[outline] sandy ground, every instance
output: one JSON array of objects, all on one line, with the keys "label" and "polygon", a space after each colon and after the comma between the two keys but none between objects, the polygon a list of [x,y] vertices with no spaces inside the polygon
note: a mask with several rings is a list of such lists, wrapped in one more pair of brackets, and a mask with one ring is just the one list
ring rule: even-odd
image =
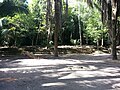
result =
[{"label": "sandy ground", "polygon": [[109,59],[112,57],[108,54],[98,54],[84,55],[76,54],[72,54],[70,55],[63,55],[57,58],[55,58],[52,56],[47,55],[41,56],[43,58],[38,59],[16,58],[2,59],[1,57],[0,64],[0,90],[120,90],[120,63],[116,61],[117,62],[113,62]]}]

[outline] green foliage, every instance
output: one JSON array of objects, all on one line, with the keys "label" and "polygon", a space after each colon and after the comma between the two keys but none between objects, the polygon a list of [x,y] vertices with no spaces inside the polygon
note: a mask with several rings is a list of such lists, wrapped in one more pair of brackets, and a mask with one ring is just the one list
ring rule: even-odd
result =
[{"label": "green foliage", "polygon": [[[30,5],[29,6],[26,2],[26,0],[7,0],[2,3],[0,3],[0,17],[3,17],[4,15],[4,22],[0,32],[0,39],[3,44],[19,46],[26,45],[37,45],[46,46],[47,44],[47,37],[48,33],[46,27],[46,10],[47,12],[46,0],[33,0],[33,3]],[[100,14],[98,10],[96,9],[90,9],[87,5],[87,4],[83,2],[78,0],[78,4],[77,2],[74,6],[69,6],[68,12],[68,16],[66,18],[65,11],[65,1],[63,5],[62,20],[62,29],[63,30],[59,31],[59,43],[60,45],[64,45],[79,44],[80,38],[79,29],[79,25],[80,23],[82,34],[82,38],[84,42],[84,44],[86,44],[86,40],[87,38],[89,42],[96,43],[97,41],[107,37],[107,30],[102,24]],[[54,16],[50,16],[52,17],[52,26],[51,37],[53,37],[53,32],[55,28]],[[54,13],[54,10],[52,9],[53,10],[51,15],[55,14]],[[55,41],[52,38],[51,42]],[[25,12],[27,11],[28,13]],[[23,12],[25,13],[20,13]]]},{"label": "green foliage", "polygon": [[94,40],[93,41],[93,42],[97,42],[97,40],[100,40],[102,38],[103,34],[107,33],[107,31],[103,26],[101,20],[100,14],[96,9],[88,14],[90,14],[90,15],[88,19],[85,23],[86,23],[86,35]]},{"label": "green foliage", "polygon": [[[46,34],[44,23],[45,25],[45,19],[44,19],[45,17],[43,11],[42,13],[43,7],[43,5],[41,8],[41,3],[36,3],[39,1],[39,2],[43,2],[38,0],[36,0],[37,2],[34,2],[37,4],[31,8],[32,11],[26,14],[24,13],[14,13],[14,16],[8,16],[4,18],[7,20],[6,26],[4,23],[2,30],[3,33],[4,31],[4,34],[2,34],[2,39],[4,43],[5,40],[8,44],[8,45],[12,44],[11,45],[19,46],[24,45],[36,45],[38,44],[43,46],[43,44],[45,45],[47,40],[46,39],[47,35]],[[17,4],[15,5],[22,6],[25,2],[25,0],[23,1],[15,0],[11,2],[15,4]],[[9,39],[9,43],[8,41],[7,39]],[[6,31],[3,30],[5,29]],[[11,36],[13,37],[10,37]]]},{"label": "green foliage", "polygon": [[25,0],[20,1],[22,0],[3,0],[2,4],[1,2],[0,5],[0,17],[9,16],[7,15],[14,16],[14,13],[19,12],[24,13],[28,13],[28,11],[27,4],[25,4]]}]

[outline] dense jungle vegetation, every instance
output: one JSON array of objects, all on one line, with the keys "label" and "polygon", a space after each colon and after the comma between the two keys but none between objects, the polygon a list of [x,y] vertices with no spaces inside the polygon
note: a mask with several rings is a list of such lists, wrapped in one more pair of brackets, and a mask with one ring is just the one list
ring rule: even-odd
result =
[{"label": "dense jungle vegetation", "polygon": [[95,46],[99,49],[101,47],[110,48],[113,58],[113,59],[117,59],[117,51],[116,47],[120,45],[120,20],[119,15],[120,1],[118,0],[32,0],[32,2],[30,2],[26,0],[4,0],[0,2],[0,46],[16,47],[31,46],[45,47],[50,48],[54,46],[54,52],[55,56],[58,56],[58,46],[63,46],[67,45],[76,46],[76,45],[81,46],[85,46],[90,45]]}]

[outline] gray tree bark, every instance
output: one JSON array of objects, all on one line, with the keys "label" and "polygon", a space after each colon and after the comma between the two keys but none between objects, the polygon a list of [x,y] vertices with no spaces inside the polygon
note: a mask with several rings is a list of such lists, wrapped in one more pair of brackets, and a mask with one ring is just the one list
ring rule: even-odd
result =
[{"label": "gray tree bark", "polygon": [[58,33],[60,30],[61,23],[60,20],[61,19],[60,12],[60,0],[54,0],[55,2],[55,25],[54,38],[54,56],[57,57],[58,57]]}]

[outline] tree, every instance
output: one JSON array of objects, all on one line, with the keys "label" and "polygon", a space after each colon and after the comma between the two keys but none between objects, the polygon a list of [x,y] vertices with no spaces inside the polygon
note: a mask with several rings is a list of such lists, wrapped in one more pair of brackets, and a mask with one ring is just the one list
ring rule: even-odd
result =
[{"label": "tree", "polygon": [[[42,37],[40,35],[41,33],[42,32],[47,33],[47,31],[49,27],[48,23],[49,25],[50,23],[50,18],[48,17],[50,17],[47,11],[47,8],[46,7],[48,7],[48,10],[49,8],[48,5],[49,7],[48,3],[49,2],[47,2],[44,0],[33,0],[32,4],[29,6],[30,10],[34,17],[36,23],[37,33],[36,40],[36,44],[35,44],[36,46],[39,42],[40,44],[40,41],[42,42],[44,42],[45,46],[48,42],[48,37],[45,35],[43,35],[43,38],[47,38],[47,39],[43,41],[42,39],[42,41],[40,40],[41,41],[38,40]],[[47,4],[48,6],[46,6],[46,2]],[[50,1],[49,5],[50,4],[51,3]],[[51,12],[50,10],[49,12]],[[46,13],[47,12],[47,15]]]},{"label": "tree", "polygon": [[79,12],[78,16],[79,26],[79,30],[80,42],[80,46],[82,46],[82,34],[81,25],[80,21],[81,23],[81,14],[80,16],[81,12],[80,7],[81,6],[79,0],[78,3],[78,12]]},{"label": "tree", "polygon": [[99,9],[102,14],[102,19],[103,23],[107,25],[109,32],[110,37],[111,39],[112,45],[111,50],[112,48],[111,52],[112,50],[112,58],[113,60],[117,59],[116,48],[116,41],[117,41],[116,37],[117,33],[116,34],[117,26],[117,22],[118,20],[117,19],[120,14],[119,15],[120,11],[119,13],[120,3],[120,1],[118,0],[100,0],[99,2],[102,8],[98,7],[100,6],[98,5],[93,1],[91,0],[87,0],[90,5],[92,4],[90,3],[94,4],[95,7]]},{"label": "tree", "polygon": [[117,29],[117,22],[118,14],[117,16],[118,8],[118,0],[111,0],[112,10],[112,57],[113,55],[112,59],[115,60],[117,59],[116,47],[117,43],[116,41],[117,41],[116,33]]},{"label": "tree", "polygon": [[30,41],[29,41],[31,45],[33,45],[35,40],[36,35],[36,31],[37,33],[35,26],[36,28],[36,23],[35,23],[33,15],[29,13],[30,14],[25,15],[27,14],[17,14],[13,17],[7,16],[9,17],[4,18],[7,22],[7,23],[3,25],[2,34],[3,40],[7,40],[8,42],[7,38],[5,38],[3,37],[9,36],[9,40],[8,45],[10,42],[10,45],[19,46],[22,44],[23,40],[23,38],[29,37]]},{"label": "tree", "polygon": [[52,38],[52,34],[51,36],[52,32],[52,17],[53,19],[52,12],[52,1],[51,0],[47,0],[47,5],[46,18],[46,28],[48,33],[47,40],[47,45],[48,43],[47,47],[49,47],[50,41]]},{"label": "tree", "polygon": [[60,25],[61,27],[60,22],[60,0],[54,0],[55,2],[55,25],[54,38],[54,48],[55,52],[54,53],[55,57],[58,57],[58,33],[60,30]]},{"label": "tree", "polygon": [[[8,16],[9,17],[10,15],[10,18],[15,17],[13,16],[17,14],[15,13],[20,13],[18,14],[23,13],[29,14],[27,13],[29,12],[28,9],[26,2],[25,4],[26,0],[20,0],[22,1],[16,0],[3,0],[2,4],[1,2],[0,5],[0,17],[4,17]],[[12,38],[14,42],[15,40],[14,45],[16,46],[17,39],[17,35],[20,36],[16,32],[18,28],[17,26],[12,23],[8,23],[5,25],[3,25],[3,29],[1,31],[2,36],[0,37],[4,38],[4,36],[7,40],[8,45],[10,42],[11,44],[11,40]],[[5,18],[6,21],[8,18]]]},{"label": "tree", "polygon": [[[120,1],[116,0],[110,0],[106,1],[103,1],[102,4],[104,7],[105,8],[101,8],[105,11],[107,11],[103,13],[102,11],[103,15],[102,17],[105,19],[102,21],[106,21],[104,20],[107,19],[107,24],[109,31],[109,33],[111,37],[112,45],[111,50],[112,48],[111,52],[112,50],[112,58],[113,60],[117,59],[116,46],[116,41],[117,41],[116,37],[117,23],[117,18],[119,14],[117,14],[118,12],[118,8],[120,7],[118,7],[120,3]],[[107,5],[107,7],[104,6]],[[109,18],[105,18],[106,17],[107,17]],[[105,14],[106,13],[108,14]]]},{"label": "tree", "polygon": [[68,0],[66,0],[66,4],[65,13],[66,19],[68,15]]}]

